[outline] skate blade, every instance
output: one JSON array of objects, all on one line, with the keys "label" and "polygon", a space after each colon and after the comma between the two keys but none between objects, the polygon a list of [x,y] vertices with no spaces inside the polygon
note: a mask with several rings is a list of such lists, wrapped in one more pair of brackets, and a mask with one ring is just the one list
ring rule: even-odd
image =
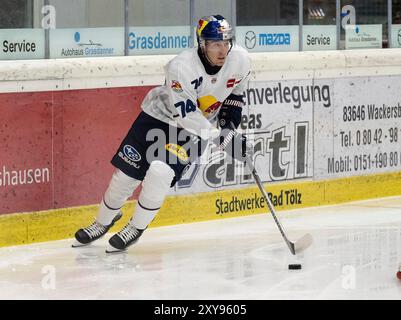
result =
[{"label": "skate blade", "polygon": [[87,246],[91,244],[91,243],[84,244],[79,242],[80,241],[75,240],[75,242],[70,246],[73,248],[77,248]]},{"label": "skate blade", "polygon": [[105,251],[107,254],[111,254],[120,253],[126,252],[127,249],[118,249],[111,246],[108,246]]}]

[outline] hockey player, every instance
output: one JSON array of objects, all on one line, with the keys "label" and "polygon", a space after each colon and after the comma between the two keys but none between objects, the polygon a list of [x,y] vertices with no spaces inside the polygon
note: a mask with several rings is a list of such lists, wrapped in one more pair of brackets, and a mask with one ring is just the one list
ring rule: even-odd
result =
[{"label": "hockey player", "polygon": [[[78,230],[75,235],[77,241],[73,246],[86,245],[102,237],[122,215],[120,210],[136,188],[142,183],[142,187],[133,217],[123,229],[110,238],[108,252],[121,251],[136,242],[154,218],[162,205],[169,190],[180,178],[193,161],[203,153],[208,140],[213,140],[220,144],[230,131],[233,136],[232,126],[236,128],[240,125],[243,102],[243,93],[246,89],[250,71],[250,60],[247,51],[241,47],[233,44],[234,37],[233,30],[225,18],[220,15],[213,15],[199,20],[196,31],[198,47],[185,50],[169,62],[165,68],[166,78],[165,84],[151,90],[142,102],[142,111],[134,123],[111,161],[116,168],[109,185],[103,197],[96,220],[88,227]],[[230,156],[243,162],[248,147],[245,135],[237,133],[233,137],[234,147],[230,147]],[[158,139],[151,139],[156,135]]]}]

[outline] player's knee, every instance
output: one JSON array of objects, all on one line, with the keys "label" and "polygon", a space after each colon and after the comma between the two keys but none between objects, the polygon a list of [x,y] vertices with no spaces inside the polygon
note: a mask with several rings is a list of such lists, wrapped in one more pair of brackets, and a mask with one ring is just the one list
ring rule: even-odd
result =
[{"label": "player's knee", "polygon": [[150,166],[143,181],[142,190],[139,196],[139,203],[143,206],[147,208],[159,208],[162,204],[170,188],[171,183],[175,175],[175,173],[173,169],[165,163],[158,161],[153,161]]},{"label": "player's knee", "polygon": [[164,188],[162,189],[170,188],[170,185],[175,175],[174,170],[170,166],[165,163],[161,161],[155,160],[157,161],[152,161],[144,179],[144,185],[151,184],[156,188]]},{"label": "player's knee", "polygon": [[117,168],[113,174],[112,178],[108,187],[104,195],[104,201],[107,206],[116,209],[122,206],[125,202],[132,194],[134,190],[138,187],[138,185],[142,182],[127,175],[123,172]]}]

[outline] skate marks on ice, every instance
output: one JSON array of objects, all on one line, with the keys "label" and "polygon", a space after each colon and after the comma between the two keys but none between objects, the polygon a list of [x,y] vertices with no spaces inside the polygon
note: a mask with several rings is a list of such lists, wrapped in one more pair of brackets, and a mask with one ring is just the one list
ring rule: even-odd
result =
[{"label": "skate marks on ice", "polygon": [[[261,215],[150,229],[146,231],[140,241],[127,251],[114,255],[105,255],[104,250],[111,234],[91,245],[79,248],[70,248],[73,239],[5,248],[0,248],[0,299],[257,299],[401,299],[401,283],[395,276],[397,266],[401,259],[401,197],[337,206],[313,208],[278,213],[290,237],[296,239],[309,232],[315,241],[307,250],[295,256],[291,256],[270,216]],[[302,263],[302,270],[288,270],[289,263]]]},{"label": "skate marks on ice", "polygon": [[[295,259],[288,255],[279,244],[265,246],[251,251],[250,255],[257,259],[266,261],[269,265],[276,278],[262,295],[260,299],[401,299],[401,284],[394,276],[401,257],[401,228],[397,227],[367,228],[348,228],[344,229],[333,227],[313,232],[314,244],[306,251],[299,255]],[[302,270],[288,270],[287,266],[291,263],[302,263]],[[267,279],[253,279],[249,286],[258,286],[269,281]]]}]

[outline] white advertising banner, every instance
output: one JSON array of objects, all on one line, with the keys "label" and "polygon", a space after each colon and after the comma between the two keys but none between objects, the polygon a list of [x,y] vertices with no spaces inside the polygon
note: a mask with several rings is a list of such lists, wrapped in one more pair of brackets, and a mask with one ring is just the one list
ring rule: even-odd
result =
[{"label": "white advertising banner", "polygon": [[[326,84],[315,85],[311,80],[295,80],[287,81],[251,82],[249,88],[244,92],[246,105],[243,110],[242,120],[240,129],[247,133],[248,139],[254,144],[255,152],[255,164],[262,181],[286,181],[313,177],[313,111],[317,108],[329,113],[332,107],[330,89],[330,81]],[[224,161],[225,156],[224,152],[217,151],[211,152],[212,146],[201,165],[193,165],[177,184],[176,189],[178,193],[214,191],[215,189],[240,187],[254,182],[252,176],[243,163]]]},{"label": "white advertising banner", "polygon": [[299,26],[238,26],[236,29],[236,40],[239,44],[248,49],[249,52],[287,51],[299,51]]},{"label": "white advertising banner", "polygon": [[[400,145],[401,125],[401,76],[387,76],[385,77],[335,79],[332,89],[332,103],[334,107],[331,113],[321,112],[321,109],[316,109],[315,115],[316,122],[314,130],[315,140],[314,178],[319,179],[332,178],[397,171],[401,171],[401,149]],[[316,80],[317,85],[322,81]]]},{"label": "white advertising banner", "polygon": [[45,33],[44,29],[0,29],[0,43],[1,47],[0,54],[0,60],[34,59],[43,59],[45,56]]},{"label": "white advertising banner", "polygon": [[92,28],[70,29],[50,29],[50,57],[55,58],[93,57],[106,56],[120,56],[124,55],[124,28],[114,27],[116,28]]},{"label": "white advertising banner", "polygon": [[303,51],[326,50],[336,50],[337,44],[337,34],[335,25],[305,25],[302,27],[303,39]]},{"label": "white advertising banner", "polygon": [[[243,110],[241,128],[255,147],[255,164],[262,181],[289,181],[298,179],[311,178],[315,180],[339,178],[367,174],[374,174],[401,170],[401,76],[383,76],[370,78],[347,78],[281,81],[251,82],[249,88],[244,92],[246,105]],[[223,188],[238,188],[253,182],[253,178],[241,162],[224,161],[225,155],[211,146],[201,164],[194,164],[177,184],[175,194],[211,191]]]},{"label": "white advertising banner", "polygon": [[345,29],[345,49],[376,48],[382,48],[382,27],[381,23],[376,25],[347,25]]},{"label": "white advertising banner", "polygon": [[391,27],[391,48],[401,48],[401,24],[393,24]]},{"label": "white advertising banner", "polygon": [[189,26],[161,26],[157,27],[129,27],[128,41],[129,55],[158,54],[176,54],[192,46],[191,45],[190,28]]}]

